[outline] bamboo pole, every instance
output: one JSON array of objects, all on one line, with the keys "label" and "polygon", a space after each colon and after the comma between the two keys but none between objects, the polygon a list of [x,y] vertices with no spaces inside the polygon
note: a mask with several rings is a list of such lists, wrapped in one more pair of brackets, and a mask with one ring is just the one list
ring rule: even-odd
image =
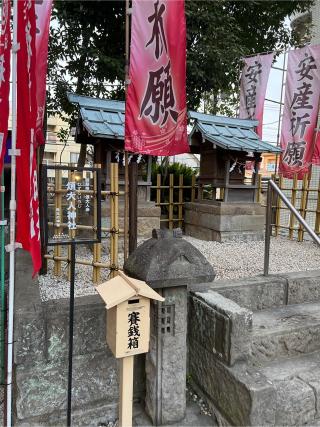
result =
[{"label": "bamboo pole", "polygon": [[[54,199],[55,201],[55,223],[57,226],[56,221],[56,214],[59,213],[60,221],[60,226],[54,228],[54,233],[57,234],[61,233],[62,207],[62,197],[61,193],[55,193]],[[56,170],[55,173],[55,187],[59,190],[61,189],[62,185],[62,171],[60,170]],[[54,264],[54,275],[57,276],[61,276],[61,262],[59,261],[55,261]],[[54,247],[54,253],[55,257],[57,257],[61,256],[61,247],[62,246],[58,245]]]},{"label": "bamboo pole", "polygon": [[[94,243],[93,246],[93,283],[96,284],[100,283],[101,275],[101,271],[99,267],[96,267],[96,263],[99,263],[101,260],[101,243]],[[97,225],[97,212],[98,208],[97,203],[97,197],[94,197],[94,226],[96,229]],[[96,174],[94,174],[93,183],[93,188],[96,195],[97,193],[97,179]],[[95,164],[94,167],[97,168],[101,168],[101,164]]]},{"label": "bamboo pole", "polygon": [[[308,174],[306,174],[305,176],[304,174],[302,185],[302,190],[300,208],[300,212],[301,216],[305,219],[306,215],[307,194],[308,182]],[[300,223],[299,225],[298,238],[299,243],[303,241],[304,231],[303,227]]]},{"label": "bamboo pole", "polygon": [[110,253],[111,273],[111,277],[115,277],[117,275],[118,261],[118,212],[119,214],[118,207],[118,163],[111,163],[111,197],[110,204],[111,224]]},{"label": "bamboo pole", "polygon": [[169,186],[170,184],[169,193],[169,229],[172,230],[173,228],[173,205],[174,199],[173,201],[174,193],[174,176],[175,175],[171,174],[169,176]]},{"label": "bamboo pole", "polygon": [[[293,180],[292,192],[291,197],[291,202],[294,207],[295,207],[296,202],[297,190],[298,179],[297,178],[297,174],[295,174]],[[289,231],[289,237],[292,241],[293,237],[293,235],[295,228],[294,229],[295,223],[295,217],[293,213],[291,212],[290,212]]]},{"label": "bamboo pole", "polygon": [[179,228],[182,228],[183,224],[183,197],[184,193],[183,184],[184,179],[183,175],[180,175],[179,178],[179,196],[178,215],[178,224]]}]

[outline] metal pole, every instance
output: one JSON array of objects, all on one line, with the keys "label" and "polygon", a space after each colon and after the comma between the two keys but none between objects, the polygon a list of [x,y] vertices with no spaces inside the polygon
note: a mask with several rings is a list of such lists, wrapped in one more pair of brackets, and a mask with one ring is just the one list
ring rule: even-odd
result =
[{"label": "metal pole", "polygon": [[4,171],[2,174],[0,187],[0,196],[1,200],[0,203],[1,207],[0,228],[0,247],[1,245],[0,251],[1,257],[0,264],[0,273],[1,295],[1,329],[0,333],[1,343],[1,355],[0,353],[1,361],[1,383],[5,383],[5,312],[6,308],[5,293],[5,225],[6,225],[4,209]]},{"label": "metal pole", "polygon": [[[129,185],[134,186],[130,179],[129,172],[129,163],[128,154],[129,153],[125,152],[125,184],[124,217],[124,260],[126,260],[128,253],[128,236],[130,240],[132,225],[129,218],[130,213],[129,210],[129,206],[131,202],[129,190]],[[130,16],[131,12],[130,7],[130,0],[125,0],[125,93],[127,93],[127,89],[130,82],[129,79],[129,67],[130,59],[129,61],[130,39]]]},{"label": "metal pole", "polygon": [[[281,122],[282,110],[284,103],[283,101],[282,103],[284,85],[285,85],[284,81],[285,75],[286,69],[285,71],[286,65],[286,51],[284,54],[283,67],[282,78],[280,95],[280,99],[279,118],[278,122],[277,139],[277,148],[280,144],[280,132]],[[278,159],[279,155],[277,153],[276,155],[275,174],[277,174],[278,170]]]},{"label": "metal pole", "polygon": [[13,356],[13,338],[14,316],[14,297],[15,275],[15,251],[16,247],[15,236],[16,208],[16,158],[17,154],[16,147],[17,119],[17,92],[16,88],[17,80],[17,52],[19,48],[17,44],[17,20],[18,0],[13,0],[13,35],[12,58],[12,146],[10,154],[11,154],[11,185],[10,214],[10,242],[8,250],[10,252],[9,281],[8,312],[8,328],[7,359],[7,381],[6,412],[5,414],[7,427],[11,427],[12,423],[12,378]]},{"label": "metal pole", "polygon": [[271,179],[268,184],[268,186],[266,216],[265,244],[264,265],[264,275],[267,276],[269,272],[269,264],[270,242],[271,233],[272,199],[273,199],[272,194],[274,190],[283,202],[293,214],[296,218],[309,234],[315,242],[320,246],[320,238],[314,231],[288,199],[284,194]]},{"label": "metal pole", "polygon": [[272,232],[272,226],[271,222],[272,214],[272,189],[269,181],[268,185],[267,196],[266,216],[265,237],[265,244],[264,265],[264,276],[267,276],[269,272],[269,267],[270,245],[270,240]]},{"label": "metal pole", "polygon": [[130,182],[129,189],[129,255],[136,249],[137,245],[137,201],[138,197],[137,196],[137,184],[138,166],[136,161],[132,158],[129,169],[129,184]]},{"label": "metal pole", "polygon": [[70,291],[69,314],[69,345],[68,368],[68,382],[67,405],[67,426],[71,426],[72,399],[72,379],[73,357],[73,340],[74,318],[74,297],[75,275],[75,244],[74,241],[71,245],[70,280]]}]

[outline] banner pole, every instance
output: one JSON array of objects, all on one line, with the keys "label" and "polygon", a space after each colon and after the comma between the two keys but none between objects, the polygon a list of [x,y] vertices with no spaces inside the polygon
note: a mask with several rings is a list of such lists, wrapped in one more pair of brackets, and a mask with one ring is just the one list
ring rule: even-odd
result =
[{"label": "banner pole", "polygon": [[12,57],[12,147],[9,153],[11,156],[11,196],[9,210],[10,208],[10,242],[8,250],[10,254],[9,277],[8,317],[8,326],[7,359],[7,379],[6,383],[7,387],[6,406],[6,423],[7,427],[11,427],[12,423],[12,386],[13,350],[14,304],[15,270],[15,251],[16,247],[15,236],[16,208],[16,160],[17,152],[16,147],[17,125],[17,54],[19,47],[17,43],[18,0],[13,0],[13,34]]},{"label": "banner pole", "polygon": [[73,342],[74,320],[74,306],[75,298],[74,294],[75,288],[74,290],[75,284],[75,244],[76,243],[72,242],[71,247],[71,258],[70,290],[69,313],[69,344],[68,367],[68,381],[67,404],[67,427],[71,426],[72,421],[71,417],[72,413],[72,382],[73,360]]},{"label": "banner pole", "polygon": [[[282,102],[283,96],[283,92],[285,84],[284,79],[285,79],[286,67],[286,63],[287,51],[285,51],[284,54],[283,67],[282,74],[282,78],[280,95],[280,99],[279,116],[277,134],[277,147],[281,146],[280,145],[281,139],[280,129],[281,130],[282,109],[283,107],[284,109],[284,102]],[[279,156],[280,155],[276,154],[275,169],[275,173],[277,176],[279,165],[278,167],[279,160]]]}]

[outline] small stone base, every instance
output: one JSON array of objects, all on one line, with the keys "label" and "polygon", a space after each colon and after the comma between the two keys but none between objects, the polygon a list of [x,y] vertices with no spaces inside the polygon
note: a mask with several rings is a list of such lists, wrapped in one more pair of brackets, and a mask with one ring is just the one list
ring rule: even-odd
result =
[{"label": "small stone base", "polygon": [[242,204],[236,203],[213,202],[209,203],[205,202],[199,202],[195,203],[185,203],[185,234],[206,241],[228,242],[233,241],[245,242],[252,241],[263,240],[264,236],[264,225],[265,221],[264,210],[259,204],[255,203]]}]

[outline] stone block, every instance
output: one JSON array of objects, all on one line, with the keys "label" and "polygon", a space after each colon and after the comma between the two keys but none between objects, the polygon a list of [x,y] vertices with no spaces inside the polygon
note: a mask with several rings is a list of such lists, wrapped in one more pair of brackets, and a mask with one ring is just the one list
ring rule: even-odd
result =
[{"label": "stone block", "polygon": [[197,293],[190,298],[189,311],[189,333],[193,340],[200,343],[205,348],[212,353],[212,356],[218,358],[228,365],[232,365],[238,361],[247,359],[250,349],[250,340],[249,335],[252,328],[252,312],[240,307],[234,302],[214,292],[210,291],[206,293]]},{"label": "stone block", "polygon": [[[155,424],[157,417],[157,413],[159,413],[161,426],[182,420],[185,416],[186,406],[186,397],[185,393],[186,381],[186,340],[187,318],[187,294],[186,287],[180,287],[178,288],[168,288],[163,290],[163,295],[165,298],[165,306],[176,306],[172,319],[174,323],[171,327],[170,332],[162,328],[162,319],[158,319],[159,324],[153,322],[157,316],[157,304],[152,304],[151,312],[151,316],[153,323],[151,329],[150,350],[146,357],[146,411]],[[166,318],[163,323],[166,327]],[[157,383],[160,385],[157,389]]]},{"label": "stone block", "polygon": [[[68,364],[63,361],[49,362],[51,363],[40,362],[28,368],[21,365],[16,367],[16,382],[17,386],[16,409],[16,413],[17,419],[21,421],[28,418],[38,416],[43,416],[58,410],[61,411],[66,411],[67,391]],[[118,386],[117,363],[113,356],[106,357],[105,352],[101,353],[96,353],[92,355],[80,356],[74,358],[73,374],[73,391],[72,400],[74,409],[84,410],[86,405],[92,406],[94,402],[113,403],[118,399]]]},{"label": "stone block", "polygon": [[281,275],[286,278],[288,282],[288,304],[298,304],[316,301],[316,300],[320,300],[320,270],[316,270],[312,271],[297,272]]},{"label": "stone block", "polygon": [[[97,295],[93,296],[88,296],[75,299],[74,339],[74,355],[90,354],[97,351],[107,350],[106,343],[106,313],[105,306]],[[60,358],[68,358],[69,300],[64,299],[62,300],[55,300],[44,303],[44,309],[46,320],[47,354],[49,360],[54,360]]]},{"label": "stone block", "polygon": [[212,290],[235,302],[240,306],[252,311],[268,309],[274,307],[278,307],[286,304],[287,281],[285,277],[279,276],[271,275],[267,277],[263,276],[259,276],[235,280],[220,280],[216,282],[198,284],[196,285],[190,285],[189,289],[194,292],[199,291],[205,291]]},{"label": "stone block", "polygon": [[303,381],[297,378],[292,378],[294,379],[280,381],[275,383],[277,400],[277,407],[275,421],[276,425],[297,426],[305,425],[314,421],[316,413],[315,410],[315,396],[311,387]]},{"label": "stone block", "polygon": [[242,363],[230,368],[212,356],[212,352],[203,347],[198,341],[191,340],[189,347],[189,365],[191,378],[203,395],[207,397],[207,401],[215,413],[216,409],[228,425],[246,426],[249,425],[275,425],[276,398],[275,391],[273,385],[267,382],[267,378],[256,370],[250,368]]}]

